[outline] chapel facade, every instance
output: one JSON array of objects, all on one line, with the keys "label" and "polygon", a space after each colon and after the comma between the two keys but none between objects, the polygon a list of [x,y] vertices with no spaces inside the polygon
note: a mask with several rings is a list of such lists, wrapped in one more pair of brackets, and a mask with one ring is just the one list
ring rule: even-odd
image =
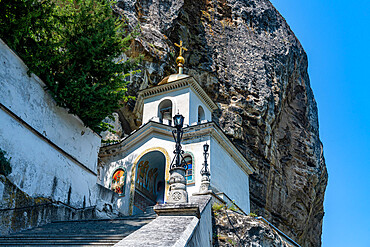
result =
[{"label": "chapel facade", "polygon": [[185,177],[186,183],[186,190],[189,196],[200,191],[201,182],[201,170],[204,162],[203,145],[209,144],[209,154],[208,163],[211,176],[210,187],[213,195],[226,201],[232,201],[245,213],[250,213],[249,184],[249,175],[255,171],[246,159],[224,133],[216,123],[212,121],[212,114],[218,107],[201,87],[193,77],[182,73],[183,59],[180,52],[180,56],[177,60],[180,73],[171,75],[163,79],[157,86],[140,91],[138,97],[137,106],[142,109],[143,117],[141,127],[133,132],[118,143],[102,147],[99,155],[100,163],[100,172],[99,183],[119,194],[120,198],[116,206],[122,214],[128,215],[139,214],[145,211],[147,207],[157,204],[167,203],[170,187],[169,182],[171,162],[174,158],[175,142],[172,133],[174,127],[173,118],[176,114],[184,115],[184,123],[182,143],[183,161],[186,165]]}]

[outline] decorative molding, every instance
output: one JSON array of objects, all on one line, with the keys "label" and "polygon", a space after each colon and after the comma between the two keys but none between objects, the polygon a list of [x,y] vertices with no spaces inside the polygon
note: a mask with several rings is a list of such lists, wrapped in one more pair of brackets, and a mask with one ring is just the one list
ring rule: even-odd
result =
[{"label": "decorative molding", "polygon": [[208,95],[202,88],[199,84],[193,77],[190,76],[185,78],[174,81],[170,83],[157,86],[140,91],[139,92],[139,97],[145,98],[144,99],[153,95],[160,95],[166,93],[170,91],[174,91],[182,88],[189,87],[197,94],[198,94],[200,99],[204,100],[204,101],[209,108],[213,111],[218,109],[218,107]]},{"label": "decorative molding", "polygon": [[[202,139],[207,136],[212,136],[227,152],[230,156],[238,165],[245,173],[249,175],[255,172],[255,168],[251,165],[243,155],[236,147],[227,137],[218,125],[213,122],[209,122],[186,127],[184,129],[183,140],[183,144],[186,145],[186,142],[197,139]],[[122,153],[126,150],[129,149],[142,140],[144,138],[137,138],[140,136],[147,137],[153,133],[158,134],[172,140],[172,131],[173,127],[159,123],[150,121],[144,125],[137,130],[131,133],[131,135],[127,137],[117,144],[113,144],[109,146],[102,147],[101,150],[100,157],[105,157],[113,155],[118,153]]]}]

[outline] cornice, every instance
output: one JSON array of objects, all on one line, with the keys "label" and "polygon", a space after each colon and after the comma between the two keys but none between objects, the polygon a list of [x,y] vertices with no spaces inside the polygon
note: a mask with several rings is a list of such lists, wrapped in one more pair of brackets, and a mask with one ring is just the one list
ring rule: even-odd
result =
[{"label": "cornice", "polygon": [[203,99],[209,108],[213,111],[217,109],[218,109],[218,107],[208,95],[201,87],[197,81],[196,81],[193,77],[189,76],[169,83],[157,86],[140,91],[139,92],[139,97],[141,97],[144,99],[149,97],[153,95],[159,95],[172,91],[178,90],[182,88],[189,87],[191,87],[195,93],[199,95],[201,99]]}]

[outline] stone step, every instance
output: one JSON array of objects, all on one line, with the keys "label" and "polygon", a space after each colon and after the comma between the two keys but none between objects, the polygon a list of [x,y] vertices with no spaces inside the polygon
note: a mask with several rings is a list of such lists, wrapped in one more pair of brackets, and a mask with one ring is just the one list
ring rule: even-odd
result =
[{"label": "stone step", "polygon": [[78,235],[67,235],[63,236],[47,235],[25,236],[5,237],[0,237],[0,242],[2,242],[12,240],[63,240],[68,239],[83,240],[95,240],[93,239],[101,240],[99,239],[108,240],[114,240],[121,239],[129,234],[124,234],[112,236],[112,235],[107,234],[105,235],[88,236]]},{"label": "stone step", "polygon": [[145,211],[144,214],[150,215],[154,215],[155,214],[154,207],[155,206],[148,206]]},{"label": "stone step", "polygon": [[140,216],[131,216],[118,219],[94,220],[66,221],[54,222],[31,229],[25,230],[18,233],[5,236],[0,236],[0,246],[47,246],[51,245],[58,246],[68,245],[79,246],[111,246],[156,218],[152,215],[142,215]]},{"label": "stone step", "polygon": [[18,243],[14,242],[12,243],[0,244],[0,246],[17,246],[21,247],[32,246],[91,246],[110,247],[117,243],[97,243],[93,242],[85,243],[59,243],[53,242],[47,243],[43,242],[25,243]]},{"label": "stone step", "polygon": [[87,239],[56,239],[58,240],[52,239],[23,239],[25,240],[18,239],[14,239],[12,240],[4,241],[0,241],[0,245],[4,245],[13,243],[22,244],[42,243],[45,244],[72,244],[87,244],[91,243],[102,244],[114,244],[121,240],[121,239],[116,240],[112,240],[106,239],[108,240],[96,239],[91,240]]}]

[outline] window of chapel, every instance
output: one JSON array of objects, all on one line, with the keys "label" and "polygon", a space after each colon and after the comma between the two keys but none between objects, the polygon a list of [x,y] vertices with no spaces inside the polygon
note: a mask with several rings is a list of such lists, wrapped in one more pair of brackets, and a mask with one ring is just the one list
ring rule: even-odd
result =
[{"label": "window of chapel", "polygon": [[202,107],[203,106],[198,106],[198,123],[201,123],[201,121],[205,120],[205,113]]},{"label": "window of chapel", "polygon": [[186,166],[185,167],[186,171],[185,174],[186,182],[187,184],[191,184],[194,183],[194,169],[192,156],[188,154],[187,153],[184,157],[184,162]]},{"label": "window of chapel", "polygon": [[158,110],[158,116],[160,120],[161,123],[165,123],[166,121],[170,126],[172,122],[172,101],[168,99],[164,99],[159,105]]}]

